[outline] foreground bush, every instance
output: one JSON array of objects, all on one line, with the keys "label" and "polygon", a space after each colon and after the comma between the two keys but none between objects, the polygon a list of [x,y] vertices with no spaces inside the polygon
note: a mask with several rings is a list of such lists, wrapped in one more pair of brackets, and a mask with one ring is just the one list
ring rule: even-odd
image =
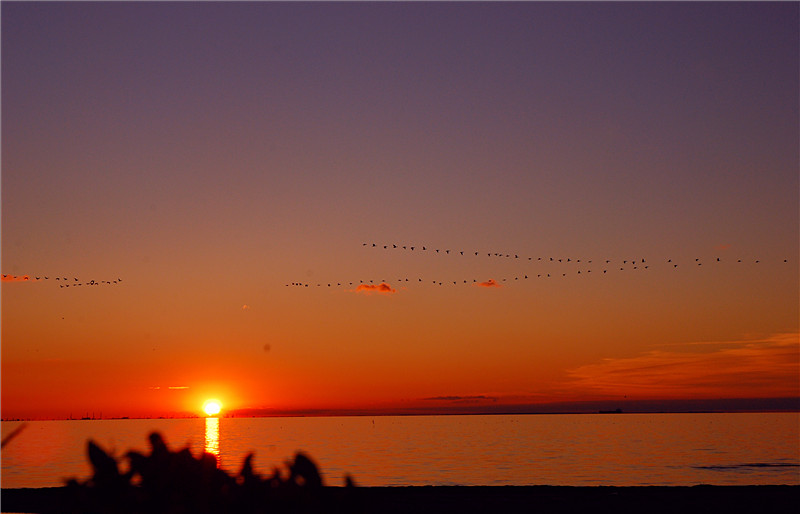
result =
[{"label": "foreground bush", "polygon": [[353,481],[346,476],[345,488],[325,488],[316,464],[303,453],[296,453],[293,462],[287,463],[286,471],[274,467],[271,475],[261,478],[252,467],[252,453],[247,456],[238,475],[233,476],[218,468],[216,458],[207,452],[196,458],[187,447],[178,451],[170,451],[160,434],[152,433],[149,437],[151,452],[147,455],[131,451],[124,457],[130,462],[127,471],[122,472],[117,460],[92,441],[88,441],[88,455],[93,471],[92,477],[85,481],[70,480],[67,485],[67,501],[64,507],[67,512],[84,513],[260,513],[305,512],[351,512]]}]

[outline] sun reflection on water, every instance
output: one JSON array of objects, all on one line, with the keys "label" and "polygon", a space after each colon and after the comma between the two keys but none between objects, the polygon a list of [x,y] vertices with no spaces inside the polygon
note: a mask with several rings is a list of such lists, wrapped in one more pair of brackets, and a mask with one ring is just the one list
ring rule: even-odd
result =
[{"label": "sun reflection on water", "polygon": [[217,417],[207,417],[205,420],[205,442],[204,451],[215,456],[219,464],[220,457],[220,419]]}]

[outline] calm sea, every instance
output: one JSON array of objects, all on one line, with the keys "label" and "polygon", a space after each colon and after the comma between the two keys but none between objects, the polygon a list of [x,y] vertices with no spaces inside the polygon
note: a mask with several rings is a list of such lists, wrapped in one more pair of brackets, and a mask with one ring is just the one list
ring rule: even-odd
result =
[{"label": "calm sea", "polygon": [[[256,468],[265,474],[302,449],[318,462],[328,485],[341,485],[347,472],[362,486],[405,485],[697,485],[800,484],[800,413],[732,413],[724,414],[620,414],[363,417],[251,418],[148,420],[30,421],[24,430],[2,450],[2,488],[60,486],[66,477],[88,478],[90,471],[85,454],[86,441],[91,438],[118,456],[130,449],[148,452],[146,437],[152,430],[161,432],[173,450],[189,445],[195,453],[204,450],[217,454],[222,468],[237,473],[246,454],[254,450]],[[3,422],[2,431],[5,436],[20,423]]]}]

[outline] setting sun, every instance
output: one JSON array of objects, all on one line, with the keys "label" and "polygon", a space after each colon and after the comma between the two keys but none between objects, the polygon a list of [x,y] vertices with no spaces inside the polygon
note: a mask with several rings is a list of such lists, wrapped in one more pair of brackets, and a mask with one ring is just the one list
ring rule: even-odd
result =
[{"label": "setting sun", "polygon": [[204,412],[209,416],[213,416],[219,414],[221,410],[222,406],[219,401],[214,399],[210,399],[205,402],[203,406]]}]

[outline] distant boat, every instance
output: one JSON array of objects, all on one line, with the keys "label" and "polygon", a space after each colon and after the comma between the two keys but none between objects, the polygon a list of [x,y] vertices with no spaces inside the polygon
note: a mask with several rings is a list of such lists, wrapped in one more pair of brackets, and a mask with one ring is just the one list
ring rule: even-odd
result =
[{"label": "distant boat", "polygon": [[620,408],[618,408],[614,410],[600,410],[599,413],[602,414],[619,414],[623,413],[622,409]]}]

